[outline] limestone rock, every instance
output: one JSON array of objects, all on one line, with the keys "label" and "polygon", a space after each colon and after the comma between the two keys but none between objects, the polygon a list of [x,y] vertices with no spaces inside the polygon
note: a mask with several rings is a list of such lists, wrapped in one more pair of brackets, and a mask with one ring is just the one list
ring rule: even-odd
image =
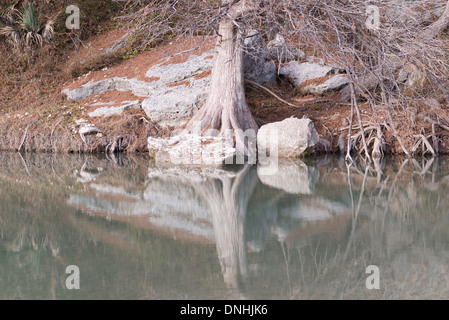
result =
[{"label": "limestone rock", "polygon": [[67,99],[75,101],[78,101],[88,97],[94,94],[102,93],[108,91],[115,89],[115,83],[113,78],[107,79],[95,82],[89,82],[85,84],[80,88],[77,88],[72,90],[68,89],[65,89],[61,92],[66,95]]},{"label": "limestone rock", "polygon": [[260,33],[255,31],[249,33],[244,42],[246,51],[243,59],[245,78],[263,85],[270,84],[276,81],[277,71],[274,62],[270,57],[270,53],[264,40]]},{"label": "limestone rock", "polygon": [[187,134],[172,137],[169,139],[148,137],[148,148],[151,156],[154,158],[157,165],[190,165],[213,166],[220,166],[228,162],[232,162],[237,150],[229,143],[220,137],[204,136],[193,134]]},{"label": "limestone rock", "polygon": [[119,115],[123,113],[124,111],[128,110],[137,109],[141,107],[141,104],[139,100],[134,100],[136,101],[125,101],[127,102],[122,105],[117,107],[102,107],[98,108],[92,112],[88,113],[89,117],[106,117],[114,115]]},{"label": "limestone rock", "polygon": [[280,122],[276,122],[264,125],[259,130],[257,136],[257,142],[259,150],[265,150],[272,158],[276,153],[279,158],[291,158],[300,157],[307,149],[316,145],[319,141],[319,136],[311,120],[305,118],[301,119],[293,118],[289,118]]},{"label": "limestone rock", "polygon": [[[168,60],[152,66],[146,73],[147,81],[143,81],[136,78],[131,79],[118,76],[94,82],[88,82],[79,88],[71,89],[67,88],[61,92],[70,100],[80,101],[93,95],[113,90],[122,91],[129,91],[138,97],[145,97],[141,106],[148,118],[162,126],[179,126],[185,123],[203,104],[206,100],[210,89],[211,73],[215,51],[209,50],[199,55],[191,54],[186,61],[178,63],[167,63]],[[276,80],[276,67],[271,59],[264,40],[260,34],[251,33],[245,42],[246,50],[244,61],[246,78],[262,84],[269,84]],[[90,116],[106,116],[112,114],[120,114],[129,107],[110,109],[101,108],[94,111]]]},{"label": "limestone rock", "polygon": [[397,79],[398,82],[403,83],[408,87],[411,87],[415,85],[419,82],[424,78],[425,78],[425,74],[421,71],[415,66],[408,64],[409,65],[404,65],[400,70]]},{"label": "limestone rock", "polygon": [[331,73],[334,68],[330,66],[324,64],[307,62],[301,63],[295,62],[297,61],[292,61],[280,70],[280,74],[287,76],[290,81],[295,87],[299,88],[305,81],[322,77],[327,75]]},{"label": "limestone rock", "polygon": [[349,81],[346,75],[339,74],[334,76],[320,84],[314,85],[309,85],[302,88],[305,92],[313,93],[318,94],[322,94],[332,90],[337,90],[341,88],[349,83]]},{"label": "limestone rock", "polygon": [[269,53],[280,61],[288,61],[302,59],[306,56],[304,52],[297,48],[293,48],[287,45],[284,37],[280,34],[276,34],[272,40],[267,43],[267,47],[269,51]]}]

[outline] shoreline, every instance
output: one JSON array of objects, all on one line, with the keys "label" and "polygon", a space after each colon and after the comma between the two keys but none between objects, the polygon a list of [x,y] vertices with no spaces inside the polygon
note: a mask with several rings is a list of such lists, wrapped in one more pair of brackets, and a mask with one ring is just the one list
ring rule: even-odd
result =
[{"label": "shoreline", "polygon": [[[60,154],[104,154],[147,155],[151,158],[148,148],[147,138],[152,135],[143,134],[140,132],[124,132],[120,136],[116,130],[102,130],[102,136],[90,135],[85,135],[85,143],[78,133],[74,133],[63,127],[53,128],[46,128],[26,126],[21,121],[0,124],[0,152],[26,152]],[[316,146],[315,150],[307,155],[305,158],[325,155],[336,156],[343,155],[338,151],[333,151],[327,152],[320,146]],[[408,157],[404,152],[393,152],[387,149],[383,157]],[[430,157],[418,153],[409,156],[411,158]],[[441,151],[440,149],[439,156],[448,156],[449,152]],[[357,156],[356,151],[351,154]],[[170,132],[165,132],[165,137]]]}]

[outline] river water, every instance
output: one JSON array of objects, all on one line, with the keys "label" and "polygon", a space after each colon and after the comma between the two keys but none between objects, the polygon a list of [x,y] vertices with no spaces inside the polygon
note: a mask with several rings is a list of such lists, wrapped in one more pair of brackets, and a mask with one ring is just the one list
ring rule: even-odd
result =
[{"label": "river water", "polygon": [[358,162],[348,168],[342,158],[328,157],[307,161],[281,162],[275,175],[263,175],[258,167],[232,167],[225,170],[207,168],[155,167],[147,157],[63,155],[0,153],[0,299],[349,299],[449,299],[449,197],[449,159],[390,159],[368,166]]}]

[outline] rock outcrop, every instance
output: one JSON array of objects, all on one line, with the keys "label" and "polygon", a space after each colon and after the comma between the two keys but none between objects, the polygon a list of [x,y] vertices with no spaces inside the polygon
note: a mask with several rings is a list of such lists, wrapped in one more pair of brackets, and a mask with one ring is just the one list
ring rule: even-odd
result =
[{"label": "rock outcrop", "polygon": [[[62,91],[70,101],[81,101],[94,95],[114,91],[124,91],[132,93],[135,97],[140,99],[138,103],[133,103],[132,106],[124,104],[112,107],[108,106],[109,101],[104,102],[100,110],[95,110],[90,113],[91,117],[101,116],[106,117],[112,115],[121,114],[124,110],[143,107],[142,108],[150,120],[164,127],[170,126],[175,127],[182,125],[200,108],[207,98],[209,92],[214,54],[214,50],[210,49],[197,54],[190,54],[180,62],[173,62],[169,57],[149,67],[143,77],[137,78],[129,78],[120,74],[97,81],[90,81],[75,88],[67,88]],[[255,82],[266,85],[275,82],[277,76],[275,64],[271,59],[265,41],[259,33],[250,33],[245,41],[246,51],[244,57],[244,70],[246,78]],[[94,107],[97,104],[89,104]]]},{"label": "rock outcrop", "polygon": [[331,90],[336,90],[341,88],[349,83],[346,75],[340,74],[338,73],[342,71],[338,67],[326,64],[323,61],[314,59],[314,57],[310,57],[309,61],[301,63],[295,61],[291,61],[280,70],[280,74],[285,75],[296,88],[300,88],[302,91],[317,94],[322,94]]},{"label": "rock outcrop", "polygon": [[243,61],[245,78],[263,85],[271,84],[276,81],[277,73],[276,67],[274,61],[270,57],[270,53],[264,40],[260,33],[255,31],[248,34],[244,42],[246,51],[244,54],[244,59]]}]

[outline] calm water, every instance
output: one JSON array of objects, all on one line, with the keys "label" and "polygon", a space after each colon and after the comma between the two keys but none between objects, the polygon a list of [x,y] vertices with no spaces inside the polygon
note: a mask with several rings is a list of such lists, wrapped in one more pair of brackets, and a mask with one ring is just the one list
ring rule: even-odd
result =
[{"label": "calm water", "polygon": [[[336,158],[320,158],[309,163],[297,162],[281,163],[275,176],[262,176],[257,168],[234,167],[228,170],[164,168],[153,167],[147,157],[109,157],[0,153],[0,299],[358,299],[449,298],[449,197],[449,159],[394,161],[390,159],[369,167],[359,163],[348,169],[343,160]],[[380,289],[368,290],[365,283],[370,274],[366,274],[367,265],[379,266]],[[66,288],[66,268],[72,264],[79,268],[79,290]]]}]

